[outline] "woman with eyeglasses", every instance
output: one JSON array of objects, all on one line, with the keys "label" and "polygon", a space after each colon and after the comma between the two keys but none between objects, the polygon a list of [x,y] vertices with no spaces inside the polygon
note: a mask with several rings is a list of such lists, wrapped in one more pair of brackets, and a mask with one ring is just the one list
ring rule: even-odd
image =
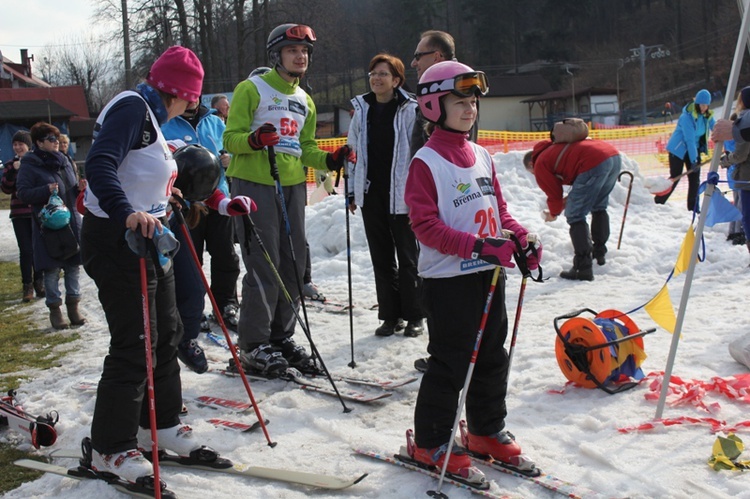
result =
[{"label": "woman with eyeglasses", "polygon": [[[79,182],[70,162],[59,150],[60,129],[48,123],[40,122],[31,127],[30,133],[34,149],[22,157],[17,182],[17,193],[20,199],[31,205],[36,219],[32,236],[34,260],[34,267],[44,272],[45,302],[50,312],[50,322],[54,329],[66,329],[70,325],[79,326],[85,324],[85,319],[77,309],[81,298],[79,280],[81,261],[80,252],[63,261],[57,260],[50,256],[45,246],[42,229],[37,217],[49,200],[52,193],[56,192],[70,212],[70,226],[80,245],[81,216],[75,209],[75,202],[79,192],[85,188],[85,180]],[[59,288],[60,270],[64,271],[65,301],[69,322],[64,319],[61,309],[62,301],[62,294]]]},{"label": "woman with eyeglasses", "polygon": [[359,205],[361,210],[375,277],[379,319],[384,322],[374,331],[377,336],[390,336],[402,329],[405,337],[416,337],[423,333],[423,314],[419,301],[421,281],[417,273],[418,246],[408,220],[408,209],[404,201],[405,187],[411,155],[411,134],[416,116],[417,103],[413,96],[403,90],[405,68],[401,59],[381,52],[369,62],[369,83],[371,91],[351,100],[354,110],[347,141],[357,154],[357,159],[351,170],[348,195],[350,211],[354,212]]}]

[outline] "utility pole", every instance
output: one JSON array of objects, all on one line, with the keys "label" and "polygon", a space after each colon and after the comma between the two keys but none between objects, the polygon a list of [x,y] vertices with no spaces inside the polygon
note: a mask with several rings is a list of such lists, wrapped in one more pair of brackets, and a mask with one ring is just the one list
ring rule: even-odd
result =
[{"label": "utility pole", "polygon": [[642,43],[639,47],[630,49],[631,55],[623,61],[628,62],[636,59],[640,59],[641,71],[642,99],[642,123],[646,124],[647,119],[646,92],[645,62],[648,55],[653,59],[666,57],[670,56],[670,51],[662,45],[644,46]]}]

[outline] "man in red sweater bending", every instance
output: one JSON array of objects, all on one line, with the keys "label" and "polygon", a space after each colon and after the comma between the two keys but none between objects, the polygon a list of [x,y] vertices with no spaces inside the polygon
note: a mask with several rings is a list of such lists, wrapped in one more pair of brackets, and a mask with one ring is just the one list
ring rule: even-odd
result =
[{"label": "man in red sweater bending", "polygon": [[[524,166],[534,173],[537,183],[547,196],[548,209],[544,211],[545,222],[552,222],[564,211],[569,227],[569,231],[575,254],[572,269],[560,273],[560,277],[567,279],[592,281],[594,277],[592,267],[592,253],[599,266],[605,264],[606,244],[610,234],[609,221],[607,210],[609,195],[617,180],[621,167],[621,157],[614,147],[602,141],[589,139],[570,143],[554,143],[549,139],[538,143],[524,157]],[[572,185],[567,197],[563,197],[563,185]],[[586,218],[591,212],[591,234]]]}]

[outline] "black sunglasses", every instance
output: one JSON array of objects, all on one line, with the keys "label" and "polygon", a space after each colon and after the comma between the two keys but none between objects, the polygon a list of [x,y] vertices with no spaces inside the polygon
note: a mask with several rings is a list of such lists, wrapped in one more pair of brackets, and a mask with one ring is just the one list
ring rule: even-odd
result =
[{"label": "black sunglasses", "polygon": [[432,51],[416,52],[414,53],[413,57],[415,61],[419,61],[422,56],[431,54],[439,52],[439,50],[430,50]]}]

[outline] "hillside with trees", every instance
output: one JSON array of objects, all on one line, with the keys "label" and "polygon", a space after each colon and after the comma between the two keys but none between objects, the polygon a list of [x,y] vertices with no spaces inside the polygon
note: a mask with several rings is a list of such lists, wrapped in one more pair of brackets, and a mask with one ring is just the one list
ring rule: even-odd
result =
[{"label": "hillside with trees", "polygon": [[[429,29],[447,30],[456,38],[458,59],[492,76],[524,72],[530,65],[539,69],[554,89],[592,86],[622,89],[622,108],[640,110],[641,97],[641,63],[632,51],[643,45],[654,50],[645,61],[648,108],[659,108],[668,100],[682,105],[699,87],[724,92],[740,22],[738,0],[457,0],[120,0],[93,0],[92,24],[111,26],[106,40],[63,44],[43,49],[44,75],[53,85],[84,84],[91,112],[96,113],[112,94],[142,79],[154,58],[170,45],[179,44],[192,48],[205,64],[205,93],[229,91],[255,67],[265,65],[265,41],[270,30],[282,22],[310,24],[318,36],[307,81],[318,104],[346,104],[352,95],[365,91],[367,63],[373,55],[383,50],[401,57],[408,66],[420,32]],[[407,83],[414,89],[417,74],[410,70]],[[748,81],[746,68],[739,82]]]}]

